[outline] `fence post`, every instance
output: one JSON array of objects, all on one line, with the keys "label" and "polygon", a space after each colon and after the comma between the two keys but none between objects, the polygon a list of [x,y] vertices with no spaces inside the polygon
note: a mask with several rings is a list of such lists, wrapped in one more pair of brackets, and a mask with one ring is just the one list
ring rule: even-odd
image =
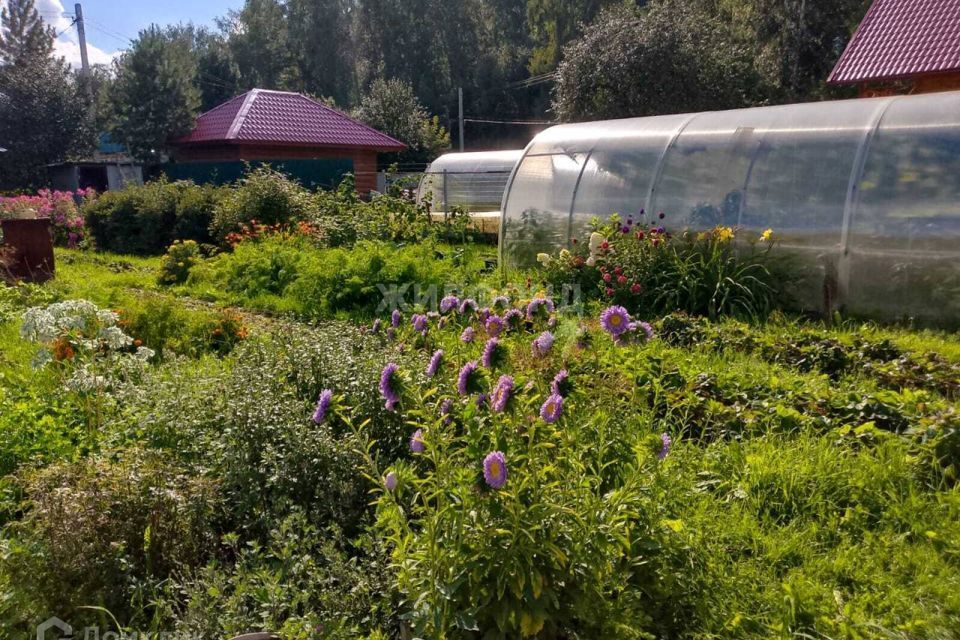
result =
[{"label": "fence post", "polygon": [[447,177],[448,170],[443,168],[443,181],[442,185],[443,201],[444,222],[446,225],[448,214],[448,200]]}]

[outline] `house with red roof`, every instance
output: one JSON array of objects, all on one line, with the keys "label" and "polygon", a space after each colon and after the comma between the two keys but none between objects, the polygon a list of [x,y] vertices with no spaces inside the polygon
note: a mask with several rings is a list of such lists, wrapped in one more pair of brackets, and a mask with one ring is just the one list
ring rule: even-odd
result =
[{"label": "house with red roof", "polygon": [[199,116],[190,134],[171,142],[174,160],[163,169],[175,179],[191,178],[199,182],[229,183],[242,175],[245,163],[268,163],[302,182],[305,186],[328,187],[337,184],[348,171],[355,175],[357,192],[365,195],[376,188],[377,153],[401,151],[406,147],[403,143],[354,119],[320,102],[298,93],[253,89],[226,102]]},{"label": "house with red roof", "polygon": [[874,0],[828,78],[828,84],[858,86],[861,97],[932,92],[960,89],[960,0]]}]

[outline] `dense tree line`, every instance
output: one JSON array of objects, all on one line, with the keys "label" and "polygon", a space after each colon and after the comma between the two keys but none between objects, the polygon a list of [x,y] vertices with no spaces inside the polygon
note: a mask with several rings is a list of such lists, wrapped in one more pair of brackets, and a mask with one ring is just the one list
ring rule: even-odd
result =
[{"label": "dense tree line", "polygon": [[[589,119],[778,103],[830,97],[824,80],[870,0],[246,0],[243,6],[220,19],[214,29],[186,24],[150,27],[142,31],[111,69],[100,69],[92,80],[98,94],[97,107],[76,132],[89,134],[90,125],[108,129],[143,159],[159,158],[166,140],[187,130],[196,115],[252,87],[291,90],[318,97],[406,141],[412,149],[398,160],[421,163],[447,143],[446,130],[455,131],[458,86],[463,88],[466,114],[490,120],[528,121]],[[36,33],[20,33],[24,19],[12,15],[32,12],[33,0],[11,0],[3,38],[34,51],[31,58],[56,77],[60,103],[69,95],[83,97],[68,67],[52,58],[49,31],[37,18]],[[469,123],[467,133],[468,148],[523,143],[533,131],[513,124]],[[29,78],[27,63],[0,46],[0,110],[17,90],[15,78]],[[83,144],[64,144],[62,150],[39,152],[48,158],[78,152]]]}]

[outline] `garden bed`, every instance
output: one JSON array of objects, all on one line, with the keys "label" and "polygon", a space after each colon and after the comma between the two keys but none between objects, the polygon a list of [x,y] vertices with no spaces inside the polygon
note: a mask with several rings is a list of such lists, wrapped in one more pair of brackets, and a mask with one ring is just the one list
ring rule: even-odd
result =
[{"label": "garden bed", "polygon": [[[6,558],[0,568],[0,618],[7,628],[26,632],[52,611],[68,610],[75,627],[98,616],[80,607],[95,601],[128,629],[227,636],[263,628],[306,639],[321,623],[331,637],[476,637],[480,631],[505,637],[744,637],[817,636],[948,637],[960,619],[960,571],[953,560],[960,545],[960,500],[956,480],[960,348],[955,335],[855,324],[828,327],[775,314],[764,324],[672,314],[615,318],[602,301],[562,314],[510,287],[477,304],[448,300],[432,316],[405,309],[397,319],[364,305],[303,307],[286,288],[261,296],[274,282],[265,264],[328,265],[326,274],[363,274],[367,254],[348,256],[269,239],[259,247],[197,264],[183,285],[163,286],[162,260],[62,251],[56,281],[1,290],[0,303],[0,468],[6,476],[0,494]],[[90,297],[129,338],[87,351],[76,335],[48,342],[53,362],[31,369],[40,345],[18,337],[23,309]],[[234,315],[242,326],[218,324],[221,312],[193,296],[249,308]],[[431,269],[442,282],[464,257],[451,246]],[[104,386],[78,386],[80,370],[104,376]],[[475,283],[495,285],[496,275],[475,273],[481,261],[468,261]],[[142,346],[156,352],[145,364],[128,359]],[[256,308],[289,314],[261,320]],[[213,283],[254,282],[252,290]]]}]

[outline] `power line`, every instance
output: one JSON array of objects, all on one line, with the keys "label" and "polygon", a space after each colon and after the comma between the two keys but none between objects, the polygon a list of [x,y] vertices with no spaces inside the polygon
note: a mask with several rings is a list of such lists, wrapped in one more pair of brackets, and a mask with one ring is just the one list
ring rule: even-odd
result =
[{"label": "power line", "polygon": [[69,25],[65,27],[54,35],[54,40],[58,39],[62,35],[67,31],[73,27],[77,22],[77,18],[74,18]]},{"label": "power line", "polygon": [[546,125],[555,124],[554,122],[541,120],[503,120],[479,118],[468,118],[464,117],[465,122],[496,124],[525,125]]}]

